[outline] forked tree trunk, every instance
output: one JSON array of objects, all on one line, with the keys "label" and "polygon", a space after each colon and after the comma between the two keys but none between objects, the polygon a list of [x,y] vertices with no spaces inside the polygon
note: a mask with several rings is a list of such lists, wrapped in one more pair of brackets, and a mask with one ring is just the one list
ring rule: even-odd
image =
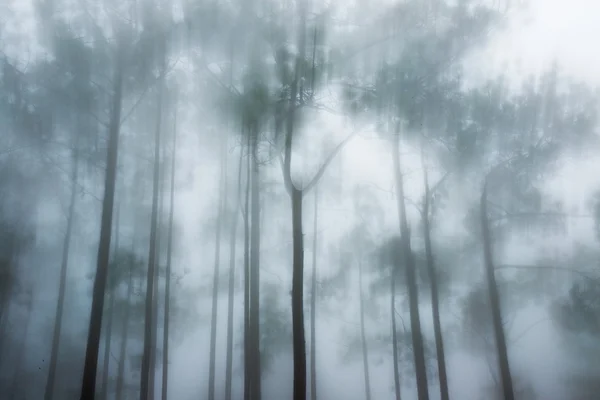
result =
[{"label": "forked tree trunk", "polygon": [[483,241],[486,277],[490,300],[494,333],[496,342],[498,363],[501,375],[503,395],[506,400],[514,400],[514,390],[510,368],[509,364],[506,340],[502,322],[502,318],[499,294],[494,270],[490,229],[487,214],[487,181],[485,181],[480,203],[480,213]]},{"label": "forked tree trunk", "polygon": [[209,352],[210,356],[209,361],[209,377],[208,400],[215,400],[215,375],[216,341],[218,314],[218,300],[220,264],[222,220],[224,212],[225,204],[227,200],[227,186],[225,182],[227,174],[226,143],[226,137],[221,138],[221,148],[220,155],[221,159],[217,218],[214,263],[212,297],[211,324],[210,345]]},{"label": "forked tree trunk", "polygon": [[101,328],[110,252],[112,222],[117,166],[119,133],[121,121],[123,56],[120,48],[116,57],[116,72],[113,81],[114,85],[113,92],[111,116],[109,130],[109,136],[103,201],[101,222],[100,241],[98,251],[96,273],[94,281],[92,303],[87,342],[80,400],[95,400],[95,391]]},{"label": "forked tree trunk", "polygon": [[310,316],[311,324],[311,370],[310,368],[311,376],[311,400],[317,400],[317,385],[316,362],[316,300],[317,278],[317,245],[318,235],[317,231],[318,227],[318,186],[315,187],[314,206],[313,235],[313,257],[312,264],[311,287],[311,312]]},{"label": "forked tree trunk", "polygon": [[360,312],[361,345],[362,349],[363,363],[363,369],[365,389],[365,394],[366,400],[371,400],[370,376],[369,372],[368,351],[367,341],[366,340],[364,316],[364,301],[362,288],[363,284],[362,266],[362,262],[359,257],[358,265],[359,279],[359,290]]},{"label": "forked tree trunk", "polygon": [[79,141],[81,134],[77,132],[73,156],[71,178],[72,187],[69,207],[67,219],[67,226],[63,244],[58,296],[55,314],[54,326],[52,344],[48,375],[45,388],[44,400],[53,400],[60,343],[60,336],[61,334],[66,286],[67,273],[75,209],[77,196],[79,156]]},{"label": "forked tree trunk", "polygon": [[242,180],[243,149],[241,150],[239,162],[237,184],[237,192],[235,199],[231,224],[230,237],[229,273],[228,292],[228,305],[227,328],[227,344],[226,363],[225,386],[225,400],[231,400],[232,388],[233,354],[233,322],[235,278],[235,264],[237,236],[237,227]]},{"label": "forked tree trunk", "polygon": [[421,331],[420,320],[419,306],[414,257],[412,253],[410,239],[410,231],[407,220],[403,184],[403,179],[400,161],[399,150],[400,139],[398,130],[394,135],[393,141],[392,152],[395,179],[397,188],[397,203],[402,245],[402,249],[405,259],[406,280],[408,288],[412,341],[417,384],[418,400],[429,400],[423,339]]}]

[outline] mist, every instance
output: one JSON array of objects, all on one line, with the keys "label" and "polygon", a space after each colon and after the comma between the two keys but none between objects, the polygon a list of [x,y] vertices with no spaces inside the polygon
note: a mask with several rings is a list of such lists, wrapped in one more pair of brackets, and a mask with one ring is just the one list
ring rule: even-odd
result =
[{"label": "mist", "polygon": [[281,1],[273,0],[5,0],[0,6],[0,396],[9,400],[205,399],[210,400],[448,399],[593,400],[600,391],[600,138],[600,57],[594,49],[600,6],[584,0],[430,0]]}]

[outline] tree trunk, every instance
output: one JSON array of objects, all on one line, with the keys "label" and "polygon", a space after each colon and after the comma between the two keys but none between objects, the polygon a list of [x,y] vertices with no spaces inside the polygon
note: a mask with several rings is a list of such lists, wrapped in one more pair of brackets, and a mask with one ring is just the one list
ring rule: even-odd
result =
[{"label": "tree trunk", "polygon": [[314,204],[313,237],[313,256],[312,265],[311,288],[311,313],[310,317],[311,325],[311,387],[311,400],[317,400],[317,385],[316,362],[316,299],[317,277],[317,245],[318,235],[317,231],[318,227],[318,186],[315,187]]},{"label": "tree trunk", "polygon": [[417,382],[418,400],[429,400],[426,369],[423,340],[421,331],[417,284],[416,278],[414,258],[412,253],[410,239],[410,230],[408,224],[405,205],[402,174],[399,155],[399,132],[395,132],[393,141],[392,152],[394,167],[394,172],[398,195],[397,202],[399,217],[402,246],[404,256],[406,275],[406,280],[408,288],[412,341]]},{"label": "tree trunk", "polygon": [[[123,398],[125,365],[129,327],[129,323],[131,308],[131,299],[133,291],[133,264],[128,266],[130,269],[129,273],[127,291],[127,300],[125,308],[125,312],[121,334],[121,341],[120,346],[116,388],[116,400],[122,400]],[[135,257],[130,261],[135,264]]]},{"label": "tree trunk", "polygon": [[366,400],[371,400],[370,376],[369,372],[368,353],[368,349],[365,332],[364,311],[364,301],[362,288],[363,284],[362,279],[362,262],[359,258],[358,264],[359,274],[359,290],[360,312],[361,343],[362,347],[363,363],[363,368],[365,388],[365,392]]},{"label": "tree trunk", "polygon": [[114,284],[115,264],[117,257],[119,242],[119,234],[120,216],[119,207],[117,204],[115,227],[115,241],[113,251],[113,265],[111,265],[112,269],[108,271],[109,285],[109,308],[107,311],[107,325],[105,333],[105,349],[103,363],[102,388],[101,397],[105,400],[108,398],[108,393],[109,377],[111,352],[110,352],[112,336],[112,330],[114,311],[115,289]]},{"label": "tree trunk", "polygon": [[[156,255],[154,278],[154,285],[152,319],[152,350],[150,354],[150,364],[149,387],[148,399],[155,399],[156,363],[156,353],[158,341],[158,314],[159,292],[158,288],[159,284],[160,258],[161,241],[162,237],[161,234],[162,230],[161,217],[164,212],[164,197],[163,195],[164,169],[161,162],[159,185],[159,210],[156,216],[157,220]],[[164,148],[162,151],[162,159],[165,159]]]},{"label": "tree trunk", "polygon": [[216,347],[216,341],[218,314],[219,271],[220,264],[221,242],[222,219],[227,198],[227,187],[226,183],[227,169],[226,137],[221,138],[221,147],[220,156],[221,158],[218,207],[217,218],[214,263],[212,298],[211,325],[209,371],[208,400],[215,400],[215,369]]},{"label": "tree trunk", "polygon": [[[101,398],[105,400],[108,398],[109,370],[111,353],[110,353],[112,333],[113,318],[114,308],[114,288],[111,287],[108,294],[109,298],[109,305],[108,309],[106,313],[107,320],[107,324],[105,332],[105,338],[102,381],[102,385]],[[111,272],[109,272],[109,280],[111,277]]]},{"label": "tree trunk", "polygon": [[250,391],[252,400],[261,400],[261,365],[260,342],[260,230],[260,187],[258,153],[258,136],[257,127],[254,127],[252,133],[253,137],[252,166],[251,203],[251,223],[250,246],[250,312],[249,316],[250,320],[250,349],[251,354],[250,361],[251,376],[250,385]]},{"label": "tree trunk", "polygon": [[79,139],[81,135],[78,131],[76,135],[75,147],[73,155],[71,178],[72,187],[68,214],[66,231],[63,244],[58,296],[55,314],[55,318],[51,352],[48,375],[45,388],[44,400],[52,400],[54,396],[54,392],[58,359],[58,354],[60,343],[60,339],[62,324],[67,274],[75,208],[77,196],[79,152]]},{"label": "tree trunk", "polygon": [[167,400],[168,396],[168,377],[169,355],[169,334],[170,312],[170,289],[171,285],[173,230],[174,209],[175,207],[174,201],[175,189],[175,178],[177,135],[177,131],[176,108],[174,114],[173,144],[171,166],[170,199],[170,206],[168,228],[167,259],[165,283],[164,317],[163,340],[163,359],[162,382],[162,400]]},{"label": "tree trunk", "polygon": [[483,240],[485,268],[491,308],[494,332],[497,349],[497,354],[502,383],[503,395],[506,400],[515,400],[514,392],[508,356],[505,334],[503,329],[499,295],[494,270],[490,229],[487,214],[487,182],[486,180],[481,198],[480,209],[480,213]]},{"label": "tree trunk", "polygon": [[[246,169],[247,173],[244,206],[244,294],[244,400],[251,400],[250,383],[251,377],[250,373],[251,369],[250,336],[250,225],[249,221],[250,205],[251,171],[250,156],[248,153]],[[248,144],[248,149],[251,147]]]},{"label": "tree trunk", "polygon": [[228,290],[228,306],[227,329],[227,342],[226,365],[225,390],[225,400],[231,400],[232,386],[233,354],[233,322],[234,300],[235,270],[235,264],[237,236],[237,226],[242,179],[243,151],[240,151],[240,155],[238,171],[237,186],[237,192],[235,204],[232,217],[230,235],[229,275]]},{"label": "tree trunk", "polygon": [[17,356],[15,360],[13,380],[12,381],[9,398],[15,400],[16,400],[17,391],[19,388],[23,362],[25,358],[25,353],[27,348],[26,344],[30,326],[32,309],[33,303],[33,292],[28,293],[27,307],[27,311],[22,339],[17,352]]},{"label": "tree trunk", "polygon": [[292,311],[293,333],[294,371],[294,400],[306,400],[306,349],[303,304],[304,306],[303,293],[304,259],[303,249],[304,249],[302,225],[302,191],[292,187],[291,192],[292,214],[293,246],[293,269],[292,292]]},{"label": "tree trunk", "polygon": [[401,395],[400,376],[398,354],[398,347],[395,302],[396,289],[397,269],[397,264],[396,260],[393,260],[391,272],[390,304],[391,320],[392,336],[393,358],[394,387],[396,400],[401,400]]},{"label": "tree trunk", "polygon": [[116,73],[113,80],[114,84],[107,156],[104,196],[102,210],[100,237],[97,260],[96,274],[94,282],[91,312],[88,333],[81,393],[80,400],[94,400],[101,328],[110,252],[112,221],[117,168],[118,146],[121,117],[122,89],[122,75],[121,54],[117,54]]},{"label": "tree trunk", "polygon": [[423,224],[426,256],[428,272],[430,278],[431,288],[431,294],[433,321],[437,358],[441,400],[449,400],[449,395],[444,346],[442,334],[439,307],[439,294],[437,276],[434,260],[431,239],[431,231],[429,217],[429,212],[430,198],[429,187],[427,179],[427,174],[425,171],[425,191],[423,215]]},{"label": "tree trunk", "polygon": [[149,394],[150,374],[152,345],[153,313],[153,301],[156,263],[157,224],[160,166],[160,139],[161,133],[162,101],[164,80],[164,76],[159,83],[157,105],[154,158],[152,210],[151,221],[149,253],[148,269],[146,287],[145,312],[145,320],[142,363],[141,369],[140,400],[146,400]]}]

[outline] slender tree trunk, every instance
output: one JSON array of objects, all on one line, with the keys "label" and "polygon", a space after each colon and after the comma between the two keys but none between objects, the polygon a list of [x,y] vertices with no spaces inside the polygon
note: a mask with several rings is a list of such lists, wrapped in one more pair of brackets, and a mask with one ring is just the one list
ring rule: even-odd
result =
[{"label": "slender tree trunk", "polygon": [[52,400],[54,396],[54,392],[60,342],[66,286],[67,272],[75,210],[77,196],[79,153],[79,139],[81,134],[77,132],[71,175],[72,188],[68,214],[66,231],[63,244],[58,296],[55,314],[55,320],[53,334],[51,354],[50,358],[48,375],[45,389],[44,400]]},{"label": "slender tree trunk", "polygon": [[[161,246],[162,234],[161,236],[162,228],[161,217],[164,212],[164,197],[163,195],[164,169],[161,162],[161,170],[159,174],[159,210],[156,216],[157,220],[156,253],[154,277],[154,285],[152,319],[153,322],[151,339],[152,343],[152,350],[150,354],[150,364],[149,387],[148,399],[155,399],[156,377],[156,355],[158,340],[158,314],[159,292],[158,288],[159,284]],[[162,151],[162,158],[164,161],[164,148]]]},{"label": "slender tree trunk", "polygon": [[113,80],[114,84],[108,146],[104,196],[102,210],[100,237],[97,260],[96,274],[94,282],[92,303],[87,342],[81,393],[80,400],[94,400],[101,329],[110,252],[111,235],[118,151],[118,146],[121,116],[122,90],[122,75],[121,54],[117,54],[116,73]]},{"label": "slender tree trunk", "polygon": [[119,207],[117,204],[115,227],[115,242],[113,250],[113,259],[112,272],[110,269],[108,273],[109,283],[109,307],[107,311],[107,325],[105,333],[105,349],[103,363],[102,386],[102,390],[101,395],[102,399],[106,400],[108,397],[109,373],[110,369],[111,345],[112,337],[112,331],[114,311],[115,289],[114,285],[115,263],[117,259],[119,240],[119,236],[120,216]]},{"label": "slender tree trunk", "polygon": [[445,355],[439,308],[439,290],[431,240],[431,231],[429,217],[429,210],[430,198],[429,187],[427,179],[427,174],[425,171],[425,193],[423,215],[423,224],[425,243],[425,247],[428,272],[431,284],[431,294],[433,321],[437,358],[441,400],[449,400],[449,393],[445,359]]},{"label": "slender tree trunk", "polygon": [[211,325],[210,348],[208,400],[215,400],[215,369],[216,347],[216,341],[218,313],[219,271],[220,264],[222,220],[227,199],[227,186],[225,182],[227,173],[226,144],[226,136],[221,141],[221,149],[220,153],[221,159],[218,208],[217,218],[214,263],[212,298]]},{"label": "slender tree trunk", "polygon": [[[111,287],[108,294],[109,298],[109,306],[106,312],[107,322],[105,333],[104,358],[103,359],[103,368],[101,392],[101,398],[105,400],[108,398],[108,390],[110,359],[111,355],[110,351],[111,349],[112,327],[113,323],[114,301],[115,294],[114,293],[114,289]],[[111,279],[111,272],[109,272],[109,279]]]},{"label": "slender tree trunk", "polygon": [[240,154],[237,183],[237,188],[236,203],[233,209],[233,214],[231,223],[230,238],[229,272],[228,293],[228,307],[227,330],[227,342],[226,365],[225,390],[225,400],[231,400],[232,386],[233,356],[233,322],[234,300],[235,272],[235,264],[237,236],[237,226],[242,179],[243,149]]},{"label": "slender tree trunk", "polygon": [[27,307],[27,311],[22,339],[17,352],[17,356],[15,360],[13,380],[12,381],[9,398],[15,400],[19,386],[21,375],[23,362],[25,358],[25,354],[27,347],[26,345],[30,326],[32,309],[33,303],[33,292],[28,294]]},{"label": "slender tree trunk", "polygon": [[394,172],[398,195],[397,202],[399,217],[402,245],[402,249],[404,254],[406,267],[406,281],[408,286],[412,341],[417,382],[418,400],[429,400],[426,369],[423,340],[421,331],[418,295],[414,259],[411,248],[410,239],[410,230],[408,224],[405,205],[402,174],[399,155],[399,132],[396,132],[393,141],[392,152],[394,167]]},{"label": "slender tree trunk", "polygon": [[[250,388],[251,372],[250,333],[250,220],[250,199],[251,177],[251,171],[250,156],[248,153],[247,158],[246,173],[247,171],[244,207],[244,295],[244,400],[251,400],[251,395]],[[247,148],[250,149],[250,144]]]},{"label": "slender tree trunk", "polygon": [[162,400],[167,400],[168,396],[168,377],[169,355],[169,335],[170,313],[170,295],[172,264],[173,226],[175,203],[174,205],[175,185],[176,151],[177,141],[177,109],[174,107],[173,149],[172,147],[170,194],[170,206],[168,227],[167,258],[165,285],[165,292],[163,342],[163,359],[162,382]]},{"label": "slender tree trunk", "polygon": [[493,324],[497,350],[497,354],[502,383],[503,395],[506,400],[515,400],[514,391],[508,357],[507,345],[505,335],[503,328],[500,301],[494,270],[490,229],[487,214],[487,182],[486,180],[481,197],[480,212],[484,251],[484,258],[487,284],[489,293]]},{"label": "slender tree trunk", "polygon": [[316,300],[317,278],[317,245],[318,235],[317,231],[318,227],[318,186],[315,187],[314,204],[313,237],[313,252],[311,285],[311,316],[310,314],[311,325],[311,400],[317,400],[317,385],[316,362]]},{"label": "slender tree trunk", "polygon": [[362,262],[359,258],[358,264],[359,272],[359,290],[360,312],[361,343],[362,347],[363,363],[363,368],[365,388],[365,394],[366,400],[371,400],[370,376],[369,371],[368,353],[368,349],[365,332],[364,311],[364,302],[362,286],[363,286],[362,269]]},{"label": "slender tree trunk", "polygon": [[294,364],[294,400],[306,400],[306,349],[303,304],[304,306],[303,293],[304,259],[303,249],[304,249],[302,225],[302,191],[292,187],[291,192],[292,214],[293,246],[293,267],[292,290],[292,312],[293,334]]},{"label": "slender tree trunk", "polygon": [[396,292],[397,266],[396,260],[393,260],[392,266],[390,283],[391,287],[390,292],[390,302],[391,322],[392,336],[393,358],[394,387],[396,400],[401,400],[401,395],[400,376],[398,354],[397,323],[396,322],[395,298]]},{"label": "slender tree trunk", "polygon": [[[164,76],[159,84],[157,104],[154,159],[152,208],[148,268],[146,288],[145,311],[145,320],[142,363],[141,371],[140,394],[140,400],[146,400],[149,394],[150,374],[152,345],[153,313],[153,302],[156,262],[157,224],[160,166],[160,145],[162,110],[162,101],[164,80]],[[164,58],[162,71],[164,71]]]},{"label": "slender tree trunk", "polygon": [[[131,308],[131,299],[133,291],[133,264],[129,264],[129,269],[130,267],[127,288],[127,298],[125,308],[125,312],[121,335],[120,349],[119,354],[120,354],[118,367],[116,389],[116,400],[123,400],[125,366],[127,345],[129,329],[129,324]],[[129,261],[134,264],[136,261],[132,251],[133,258]]]},{"label": "slender tree trunk", "polygon": [[258,136],[257,127],[254,127],[253,133],[252,170],[251,201],[251,223],[250,246],[250,329],[251,372],[250,389],[252,400],[261,400],[261,364],[260,341],[260,195],[260,188],[258,154]]}]

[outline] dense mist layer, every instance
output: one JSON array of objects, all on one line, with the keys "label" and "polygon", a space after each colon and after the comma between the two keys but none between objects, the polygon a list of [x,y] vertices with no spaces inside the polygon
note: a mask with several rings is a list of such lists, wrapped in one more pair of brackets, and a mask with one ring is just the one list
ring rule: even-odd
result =
[{"label": "dense mist layer", "polygon": [[600,213],[599,58],[593,50],[599,8],[583,1],[406,0],[402,1],[216,0],[6,0],[0,7],[0,314],[0,398],[12,400],[203,399],[211,400],[448,399],[594,400],[600,391]]}]

